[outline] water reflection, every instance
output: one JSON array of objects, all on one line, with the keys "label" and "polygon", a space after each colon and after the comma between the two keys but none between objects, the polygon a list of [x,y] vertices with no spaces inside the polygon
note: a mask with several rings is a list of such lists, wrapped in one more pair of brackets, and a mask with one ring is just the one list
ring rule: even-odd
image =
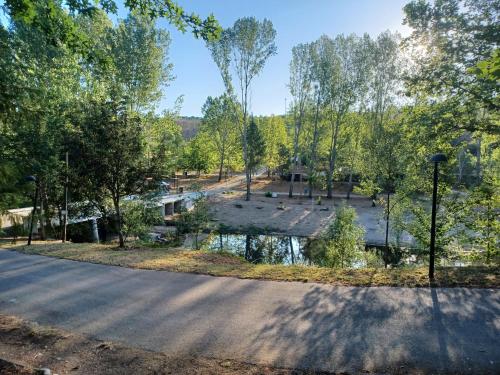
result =
[{"label": "water reflection", "polygon": [[254,263],[281,264],[312,264],[305,256],[303,252],[304,247],[308,238],[293,236],[238,234],[220,234],[212,234],[205,245],[207,249],[214,251],[226,251],[242,257],[248,261]]},{"label": "water reflection", "polygon": [[[278,264],[290,265],[295,264],[324,266],[324,251],[314,251],[321,241],[305,237],[278,235],[237,234],[212,233],[203,247],[212,251],[226,251],[242,257],[251,263]],[[349,268],[368,268],[423,265],[427,255],[400,248],[387,250],[382,246],[367,246],[367,248],[358,252],[345,261],[343,266]]]}]

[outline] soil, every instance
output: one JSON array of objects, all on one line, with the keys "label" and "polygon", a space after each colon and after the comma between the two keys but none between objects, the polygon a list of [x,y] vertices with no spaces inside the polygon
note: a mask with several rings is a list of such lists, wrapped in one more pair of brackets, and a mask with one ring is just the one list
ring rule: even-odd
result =
[{"label": "soil", "polygon": [[39,373],[34,369],[49,368],[53,374],[114,374],[118,375],[133,374],[193,374],[197,375],[262,374],[277,375],[328,374],[324,372],[315,372],[271,367],[228,360],[209,358],[185,358],[171,357],[164,354],[125,346],[118,343],[98,340],[62,330],[38,325],[12,316],[0,315],[0,374],[11,375],[25,375]]},{"label": "soil", "polygon": [[[266,197],[262,194],[254,194],[250,201],[245,201],[244,193],[234,192],[230,194],[224,194],[210,197],[211,211],[215,222],[222,224],[236,231],[245,231],[252,227],[273,232],[297,236],[315,236],[322,232],[334,217],[336,208],[345,202],[337,198],[332,200],[322,199],[320,206],[315,199],[310,199],[306,197],[298,197],[291,199],[284,193],[278,194],[277,198]],[[356,208],[360,221],[364,218],[363,214],[364,210],[369,216],[368,220],[378,222],[376,216],[380,209],[371,207],[371,202],[366,199],[353,198],[346,203]],[[373,228],[382,235],[383,231],[378,228]]]}]

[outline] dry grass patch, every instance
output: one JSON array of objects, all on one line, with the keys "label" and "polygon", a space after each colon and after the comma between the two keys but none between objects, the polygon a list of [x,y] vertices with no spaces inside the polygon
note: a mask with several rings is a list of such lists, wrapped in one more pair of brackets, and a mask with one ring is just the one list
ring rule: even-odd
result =
[{"label": "dry grass patch", "polygon": [[[4,247],[28,254],[36,254],[80,261],[144,269],[161,270],[253,279],[287,281],[315,282],[336,285],[367,286],[390,286],[419,287],[430,286],[426,267],[390,269],[377,268],[361,269],[335,269],[307,266],[295,266],[260,264],[256,265],[227,253],[217,253],[200,250],[190,250],[175,248],[132,246],[121,250],[115,244],[81,244],[53,242],[35,242],[32,246],[16,245],[4,245]],[[500,267],[450,267],[448,268],[437,268],[434,286],[445,287],[453,287],[500,288]]]},{"label": "dry grass patch", "polygon": [[119,375],[146,374],[157,375],[166,374],[227,375],[258,375],[262,374],[277,375],[305,375],[328,374],[324,372],[317,372],[313,370],[298,370],[246,363],[234,360],[199,357],[171,356],[161,353],[126,346],[117,342],[102,341],[72,332],[43,326],[12,316],[0,315],[0,374],[11,375],[33,375],[37,373],[34,369],[43,367],[51,369],[53,374],[102,374]]}]

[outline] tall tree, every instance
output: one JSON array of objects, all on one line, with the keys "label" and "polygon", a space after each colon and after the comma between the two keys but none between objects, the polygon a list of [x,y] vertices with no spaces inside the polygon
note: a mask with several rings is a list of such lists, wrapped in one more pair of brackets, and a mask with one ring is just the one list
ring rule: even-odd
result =
[{"label": "tall tree", "polygon": [[273,116],[263,117],[258,119],[258,126],[264,140],[265,146],[263,161],[268,171],[268,176],[278,168],[288,161],[283,160],[283,149],[288,148],[288,137],[284,120],[281,116]]},{"label": "tall tree", "polygon": [[103,186],[106,195],[112,202],[116,218],[116,227],[119,237],[119,246],[124,247],[124,234],[122,230],[122,220],[121,201],[126,196],[140,192],[146,177],[150,175],[144,156],[143,146],[141,141],[142,123],[139,117],[128,112],[126,108],[126,103],[118,100],[91,102],[82,108],[85,114],[78,130],[79,136],[75,147],[72,151],[77,161],[75,168],[81,168],[79,172],[98,192]]},{"label": "tall tree", "polygon": [[248,144],[248,152],[247,156],[248,160],[247,162],[250,175],[255,172],[255,168],[262,163],[265,153],[265,141],[263,135],[256,122],[254,118],[252,117],[246,131],[247,131],[246,137]]},{"label": "tall tree", "polygon": [[170,43],[169,33],[155,26],[155,21],[143,16],[129,14],[126,19],[120,22],[117,27],[109,33],[112,60],[115,69],[113,71],[114,89],[118,87],[123,91],[123,95],[127,100],[130,110],[134,111],[151,110],[161,97],[162,91],[172,78],[171,74],[172,66],[168,61],[168,50]]},{"label": "tall tree", "polygon": [[321,58],[322,64],[331,64],[328,70],[330,74],[328,81],[328,101],[330,108],[330,143],[328,157],[328,167],[326,176],[327,180],[327,198],[332,198],[333,188],[333,180],[338,152],[338,136],[340,131],[340,127],[343,123],[346,116],[356,103],[360,103],[364,96],[367,88],[368,56],[368,46],[369,40],[367,34],[362,38],[351,35],[347,36],[339,35],[334,40],[330,40],[323,38],[323,45]]},{"label": "tall tree", "polygon": [[292,106],[293,120],[293,139],[292,174],[289,187],[289,197],[292,198],[293,194],[294,177],[293,172],[299,166],[299,143],[302,131],[308,103],[312,100],[312,88],[313,71],[312,44],[300,44],[292,48],[292,59],[290,63],[290,75],[289,86],[290,92],[293,98]]},{"label": "tall tree", "polygon": [[224,163],[226,162],[228,151],[234,144],[238,142],[237,137],[237,124],[235,124],[235,113],[238,113],[238,106],[230,96],[226,94],[216,98],[208,97],[202,109],[203,116],[201,131],[210,135],[209,139],[214,143],[219,155],[219,172],[218,181],[221,181],[223,172]]},{"label": "tall tree", "polygon": [[[276,32],[273,27],[272,22],[266,19],[259,21],[253,17],[245,17],[237,20],[232,27],[223,33],[223,38],[215,43],[209,44],[213,57],[221,72],[227,91],[230,95],[233,86],[238,86],[240,93],[240,100],[242,115],[240,130],[242,141],[246,180],[246,199],[250,200],[251,169],[249,163],[250,152],[247,141],[249,109],[249,89],[254,78],[259,75],[269,57],[276,54],[277,48],[275,42]],[[231,60],[235,72],[237,85],[229,85],[229,74],[227,70]]]}]

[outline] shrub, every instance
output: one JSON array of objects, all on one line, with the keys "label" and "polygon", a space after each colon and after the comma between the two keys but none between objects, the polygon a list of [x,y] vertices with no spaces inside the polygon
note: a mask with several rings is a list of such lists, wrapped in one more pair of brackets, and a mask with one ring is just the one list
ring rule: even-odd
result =
[{"label": "shrub", "polygon": [[135,237],[143,238],[150,230],[151,226],[162,224],[163,220],[160,211],[156,205],[149,203],[145,203],[142,201],[127,201],[122,206],[122,228],[125,238],[130,237],[137,238]]},{"label": "shrub", "polygon": [[319,238],[308,242],[306,246],[306,255],[315,263],[322,266],[333,267],[347,267],[352,266],[355,261],[359,259],[362,252],[364,252],[364,245],[363,241],[364,231],[356,222],[356,213],[354,208],[342,206],[336,210],[336,216],[334,220]]}]

